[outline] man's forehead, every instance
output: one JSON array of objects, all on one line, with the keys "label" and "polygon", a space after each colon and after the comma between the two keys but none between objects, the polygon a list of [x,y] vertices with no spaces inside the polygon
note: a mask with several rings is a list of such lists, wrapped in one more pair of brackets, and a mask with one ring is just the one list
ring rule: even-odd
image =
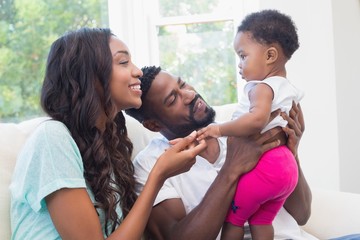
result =
[{"label": "man's forehead", "polygon": [[168,94],[172,91],[174,84],[178,84],[176,82],[176,78],[172,75],[167,72],[163,71],[156,75],[156,76],[152,82],[151,86],[147,95],[148,100],[152,101],[154,103],[158,103],[163,101]]},{"label": "man's forehead", "polygon": [[175,81],[179,78],[175,76],[168,72],[162,70],[162,72],[161,70],[157,76],[156,76],[154,80],[159,80],[156,82],[160,82],[164,84],[168,83],[172,83],[173,81],[177,82]]},{"label": "man's forehead", "polygon": [[162,91],[160,92],[168,91],[172,91],[169,89],[172,89],[177,83],[177,78],[169,73],[164,71],[161,71],[154,79],[152,84],[151,86],[152,90],[155,89],[156,89],[155,91],[157,92]]}]

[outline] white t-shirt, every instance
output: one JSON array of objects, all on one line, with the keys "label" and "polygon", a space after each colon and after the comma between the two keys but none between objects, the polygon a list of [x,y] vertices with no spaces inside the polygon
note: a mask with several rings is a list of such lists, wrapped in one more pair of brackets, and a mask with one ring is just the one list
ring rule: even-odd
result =
[{"label": "white t-shirt", "polygon": [[[244,87],[244,93],[241,97],[232,118],[235,119],[249,112],[250,102],[248,96],[250,90],[260,83],[264,83],[271,87],[273,91],[273,99],[271,108],[271,112],[272,112],[278,109],[289,114],[289,112],[292,107],[292,102],[298,103],[303,98],[304,94],[301,90],[296,88],[289,80],[283,77],[275,76],[267,78],[261,81],[248,81]],[[280,116],[276,116],[262,131],[262,133],[268,130],[277,126],[283,127],[287,125],[287,121]]]},{"label": "white t-shirt", "polygon": [[[196,162],[189,171],[170,178],[166,180],[157,197],[154,204],[155,205],[167,199],[176,198],[181,198],[185,207],[186,213],[188,213],[198,205],[217,175],[225,160],[226,154],[226,138],[223,137],[218,139],[220,146],[220,153],[216,162],[212,164],[200,156],[197,157]],[[165,137],[161,136],[152,140],[147,147],[136,156],[134,160],[136,182],[137,182],[136,190],[138,194],[141,192],[150,172],[154,165],[157,159],[166,149],[170,147],[168,141]],[[275,232],[275,239],[313,240],[318,238],[316,238],[303,231],[297,224],[293,217],[283,208],[279,212],[274,221],[273,224]]]}]

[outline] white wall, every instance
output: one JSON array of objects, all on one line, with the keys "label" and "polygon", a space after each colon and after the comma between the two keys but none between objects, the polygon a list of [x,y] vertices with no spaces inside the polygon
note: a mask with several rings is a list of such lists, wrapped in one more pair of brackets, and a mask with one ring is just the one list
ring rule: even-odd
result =
[{"label": "white wall", "polygon": [[349,0],[345,1],[335,0],[331,1],[325,0],[312,1],[308,0],[298,1],[274,0],[258,0],[259,9],[270,8],[275,8],[290,15],[297,24],[300,41],[300,47],[288,64],[288,77],[298,86],[304,90],[306,95],[302,102],[303,111],[305,116],[306,129],[300,149],[300,156],[303,169],[311,186],[322,188],[360,193],[360,159],[355,152],[358,143],[356,136],[360,135],[359,116],[355,117],[354,110],[358,110],[360,101],[355,99],[355,93],[360,86],[358,79],[360,63],[358,59],[360,55],[360,13],[359,0]]},{"label": "white wall", "polygon": [[287,76],[297,86],[305,91],[305,96],[302,102],[302,106],[305,118],[306,128],[300,147],[300,157],[303,170],[311,186],[338,190],[340,178],[339,165],[336,92],[335,86],[334,47],[332,25],[332,14],[331,2],[326,0],[311,1],[311,0],[296,1],[276,0],[260,0],[260,8],[275,8],[291,16],[296,24],[298,28],[300,47],[289,62],[287,68],[288,72]]},{"label": "white wall", "polygon": [[360,99],[359,101],[360,82],[360,0],[350,0],[344,1],[336,0],[332,0],[333,8],[334,37],[335,49],[336,83],[337,104],[338,114],[339,147],[340,165],[340,189],[344,191],[355,192],[360,193],[360,159],[358,149],[360,141],[358,139],[360,135],[360,114],[356,111],[360,111]]},{"label": "white wall", "polygon": [[[302,167],[309,182],[312,187],[360,193],[360,158],[356,152],[358,145],[357,136],[360,136],[360,116],[355,111],[359,109],[360,100],[356,99],[356,92],[360,91],[359,73],[360,65],[360,4],[360,0],[319,0],[315,1],[307,0],[298,1],[276,0],[243,0],[243,9],[238,9],[240,14],[267,8],[274,8],[291,16],[298,27],[300,47],[287,65],[288,77],[296,85],[305,91],[305,96],[302,102],[302,106],[306,123],[306,129],[300,147],[300,155]],[[145,16],[150,6],[143,7],[150,2],[144,0],[109,0],[110,27],[128,44],[135,61],[139,66],[146,64],[156,64],[151,55],[151,38],[147,34],[148,20]]]}]

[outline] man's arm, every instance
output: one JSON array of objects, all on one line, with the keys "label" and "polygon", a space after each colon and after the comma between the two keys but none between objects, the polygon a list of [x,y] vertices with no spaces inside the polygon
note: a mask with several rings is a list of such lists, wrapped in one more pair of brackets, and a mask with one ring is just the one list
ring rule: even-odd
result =
[{"label": "man's arm", "polygon": [[298,160],[297,158],[299,173],[298,184],[294,190],[288,198],[284,204],[284,208],[288,211],[297,222],[300,225],[305,225],[309,218],[311,214],[311,206],[312,196],[310,188],[304,176]]},{"label": "man's arm", "polygon": [[231,178],[225,179],[224,174],[219,175],[212,184],[204,198],[197,207],[192,210],[187,216],[181,199],[169,199],[162,202],[155,206],[152,211],[148,225],[148,229],[151,233],[152,239],[162,240],[175,239],[197,239],[202,240],[215,239],[221,228],[230,205],[230,203],[236,188],[237,179],[231,180]]},{"label": "man's arm", "polygon": [[310,216],[311,212],[311,206],[312,196],[310,188],[305,178],[301,168],[299,160],[297,151],[300,140],[305,129],[303,114],[300,105],[293,103],[293,106],[288,116],[285,114],[282,115],[284,119],[288,121],[288,127],[285,127],[284,130],[288,135],[287,145],[294,155],[297,161],[298,165],[299,174],[298,183],[295,189],[285,202],[284,207],[288,212],[292,215],[299,225],[304,225],[308,220]]},{"label": "man's arm", "polygon": [[153,207],[149,220],[147,227],[150,233],[151,239],[162,240],[170,239],[169,238],[172,234],[172,229],[176,227],[177,223],[186,216],[185,208],[181,199],[179,198],[172,199],[167,199]]},{"label": "man's arm", "polygon": [[280,142],[273,142],[263,145],[263,143],[277,133],[277,130],[267,132],[262,138],[255,141],[245,138],[228,137],[228,146],[226,159],[222,168],[202,200],[199,205],[186,215],[181,199],[172,199],[161,202],[153,208],[148,225],[148,229],[152,235],[153,239],[185,239],[187,240],[192,239],[203,240],[215,239],[221,229],[232,199],[235,192],[239,176],[251,170],[256,164],[262,153],[272,148],[277,146]]}]

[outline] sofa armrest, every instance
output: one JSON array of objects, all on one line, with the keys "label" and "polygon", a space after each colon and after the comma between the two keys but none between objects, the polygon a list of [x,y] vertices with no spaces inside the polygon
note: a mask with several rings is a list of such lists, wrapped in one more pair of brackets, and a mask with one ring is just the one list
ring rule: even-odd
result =
[{"label": "sofa armrest", "polygon": [[329,190],[319,189],[313,188],[312,193],[313,198],[312,205],[311,216],[307,224],[302,228],[320,239],[328,239],[353,234],[360,234],[360,194],[351,193]]},{"label": "sofa armrest", "polygon": [[26,139],[38,124],[39,124],[49,118],[46,117],[40,117],[17,123],[0,123],[0,162],[1,160],[0,176],[0,239],[10,239],[10,195],[9,186],[11,179],[12,174],[15,164],[17,156],[19,152],[26,140]]}]

